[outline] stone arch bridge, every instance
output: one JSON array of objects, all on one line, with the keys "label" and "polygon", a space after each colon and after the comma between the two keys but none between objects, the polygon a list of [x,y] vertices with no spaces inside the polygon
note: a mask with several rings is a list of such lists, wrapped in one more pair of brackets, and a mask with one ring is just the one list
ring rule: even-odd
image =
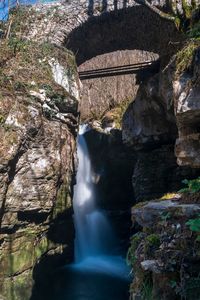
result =
[{"label": "stone arch bridge", "polygon": [[40,41],[47,40],[60,46],[64,46],[71,50],[75,53],[78,65],[98,55],[111,52],[118,50],[135,49],[154,52],[162,56],[168,55],[174,52],[180,40],[180,36],[173,22],[162,18],[145,6],[136,4],[133,0],[71,0],[64,2],[57,2],[33,5],[30,9],[30,17],[28,21],[26,36],[35,40]]}]

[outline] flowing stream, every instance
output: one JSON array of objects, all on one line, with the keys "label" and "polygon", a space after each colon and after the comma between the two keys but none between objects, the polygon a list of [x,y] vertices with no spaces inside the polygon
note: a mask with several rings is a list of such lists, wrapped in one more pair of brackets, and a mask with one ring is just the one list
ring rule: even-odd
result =
[{"label": "flowing stream", "polygon": [[74,195],[73,204],[74,208],[75,240],[75,262],[63,268],[56,274],[53,291],[47,300],[128,300],[128,294],[130,279],[129,275],[130,271],[123,257],[116,251],[117,247],[117,240],[107,218],[106,213],[97,208],[96,203],[96,196],[95,186],[91,164],[86,142],[83,134],[88,130],[86,124],[80,127],[78,139],[78,159],[79,161],[77,175],[77,182],[74,191]]}]

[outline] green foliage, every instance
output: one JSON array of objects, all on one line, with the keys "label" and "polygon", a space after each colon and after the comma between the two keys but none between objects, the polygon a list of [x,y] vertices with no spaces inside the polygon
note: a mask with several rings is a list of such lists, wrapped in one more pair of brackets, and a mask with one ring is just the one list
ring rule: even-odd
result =
[{"label": "green foliage", "polygon": [[61,105],[64,101],[66,97],[66,91],[64,89],[60,88],[59,90],[54,88],[54,90],[51,85],[46,84],[42,84],[40,87],[45,90],[47,98],[50,98],[52,101],[51,102],[59,106],[60,103]]},{"label": "green foliage", "polygon": [[4,124],[5,122],[5,117],[4,116],[0,114],[0,125]]},{"label": "green foliage", "polygon": [[99,120],[103,123],[108,116],[109,114],[109,119],[111,119],[115,122],[115,126],[117,129],[121,129],[122,127],[122,122],[123,116],[127,109],[129,105],[132,101],[132,98],[128,97],[123,100],[123,101],[118,104],[114,104],[112,109],[107,111],[102,114],[104,115],[99,116],[94,114],[94,119]]},{"label": "green foliage", "polygon": [[165,211],[163,214],[162,212],[161,219],[161,220],[165,222],[171,217],[171,213],[169,212],[166,213]]},{"label": "green foliage", "polygon": [[186,222],[186,225],[188,225],[191,231],[197,232],[200,233],[200,214],[199,217],[194,219],[191,219]]},{"label": "green foliage", "polygon": [[186,179],[182,181],[187,187],[184,188],[179,191],[181,193],[196,193],[200,192],[200,177],[197,178],[192,180],[190,180]]},{"label": "green foliage", "polygon": [[154,253],[154,249],[155,251],[160,245],[160,238],[158,234],[152,234],[148,235],[145,239],[144,250],[145,255],[150,256]]},{"label": "green foliage", "polygon": [[32,17],[33,17],[34,13],[35,13],[33,9],[28,10],[21,6],[19,6],[10,10],[10,15],[9,20],[12,20],[12,23],[10,36],[13,37],[20,37],[26,33],[28,29],[28,22],[27,20]]},{"label": "green foliage", "polygon": [[177,282],[175,280],[171,280],[170,283],[169,283],[172,288],[176,288],[177,286]]},{"label": "green foliage", "polygon": [[200,22],[198,22],[198,23],[194,25],[194,28],[193,26],[190,30],[189,29],[187,33],[188,37],[195,39],[200,39]]},{"label": "green foliage", "polygon": [[10,49],[14,51],[14,53],[16,53],[20,51],[25,51],[27,50],[29,45],[30,45],[30,42],[26,40],[16,37],[15,37],[8,39],[8,47],[9,45]]},{"label": "green foliage", "polygon": [[179,16],[175,16],[175,21],[174,21],[177,28],[178,29],[182,28],[181,27],[181,20]]},{"label": "green foliage", "polygon": [[153,300],[153,292],[152,294],[153,288],[153,284],[151,275],[149,274],[150,275],[146,275],[143,281],[142,286],[142,293],[141,291],[142,296],[142,300]]},{"label": "green foliage", "polygon": [[186,19],[190,19],[192,16],[193,7],[188,5],[187,4],[186,0],[182,0],[182,4],[184,13]]},{"label": "green foliage", "polygon": [[128,250],[127,255],[127,259],[126,257],[127,263],[127,264],[133,266],[135,264],[136,260],[135,252],[141,241],[142,237],[142,233],[140,232],[138,233],[137,233],[131,237],[131,244]]},{"label": "green foliage", "polygon": [[193,42],[188,43],[182,50],[177,53],[176,64],[176,75],[177,75],[184,72],[185,70],[186,72],[189,68],[191,66],[195,51],[199,45],[199,43],[193,41]]},{"label": "green foliage", "polygon": [[159,246],[160,244],[160,238],[158,234],[152,234],[148,236],[147,235],[146,242],[148,242],[149,246]]}]

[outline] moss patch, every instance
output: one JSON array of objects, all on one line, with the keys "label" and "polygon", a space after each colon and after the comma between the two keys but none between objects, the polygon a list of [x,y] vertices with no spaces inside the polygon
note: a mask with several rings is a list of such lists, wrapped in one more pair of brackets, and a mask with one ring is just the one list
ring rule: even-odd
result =
[{"label": "moss patch", "polygon": [[69,192],[69,184],[66,182],[62,184],[58,191],[57,196],[55,203],[55,205],[53,213],[54,217],[58,216],[56,215],[64,211],[69,208],[71,208],[71,198]]},{"label": "moss patch", "polygon": [[19,300],[29,300],[31,296],[32,284],[33,286],[32,272],[29,270],[15,277],[11,277],[5,280],[5,282],[2,290],[1,291],[2,294],[5,295],[5,298],[2,298],[2,300],[7,299],[12,300],[10,299]]},{"label": "moss patch", "polygon": [[128,250],[127,257],[127,263],[132,266],[134,266],[134,265],[136,261],[136,257],[135,252],[137,248],[142,240],[144,236],[143,233],[139,232],[137,233],[131,237],[131,242],[130,246]]},{"label": "moss patch", "polygon": [[8,237],[6,241],[7,249],[4,253],[0,258],[0,262],[1,270],[5,277],[11,276],[22,272],[32,267],[39,257],[40,258],[49,248],[49,243],[45,235],[41,237],[38,235],[37,230],[30,230],[30,228],[24,231],[23,230],[23,235],[17,236],[12,235]]},{"label": "moss patch", "polygon": [[196,49],[200,46],[200,42],[196,41],[190,41],[182,50],[177,53],[176,60],[176,76],[186,71],[188,71],[192,64],[193,59],[195,52]]},{"label": "moss patch", "polygon": [[127,109],[129,104],[130,104],[133,99],[128,98],[126,99],[125,99],[120,103],[113,109],[110,111],[109,112],[110,118],[115,122],[115,126],[117,129],[121,129],[122,125],[122,122],[123,116]]}]

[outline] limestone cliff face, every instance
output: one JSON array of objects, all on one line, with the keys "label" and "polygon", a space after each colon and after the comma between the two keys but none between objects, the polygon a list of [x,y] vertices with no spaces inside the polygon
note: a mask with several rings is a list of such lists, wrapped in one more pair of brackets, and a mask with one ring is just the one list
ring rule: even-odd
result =
[{"label": "limestone cliff face", "polygon": [[[179,133],[179,137],[176,141],[176,155],[178,159],[178,163],[181,165],[188,165],[194,168],[200,168],[200,130],[199,126],[200,112],[200,45],[197,43],[192,43],[187,46],[179,53],[177,58],[178,68],[177,73],[175,79],[173,83],[174,99],[174,106],[178,129]],[[191,52],[188,58],[186,55],[187,52]]]},{"label": "limestone cliff face", "polygon": [[[164,144],[171,143],[175,139],[177,132],[172,107],[168,107],[165,103],[166,98],[160,97],[159,92],[159,74],[151,79],[145,84],[140,86],[138,93],[134,101],[129,106],[123,117],[122,129],[123,133],[123,137],[124,143],[137,149],[142,149],[158,146]],[[166,89],[168,94],[171,91]]]},{"label": "limestone cliff face", "polygon": [[1,43],[1,63],[0,84],[1,88],[0,101],[0,134],[1,138],[0,153],[0,243],[0,292],[10,300],[13,292],[16,299],[25,299],[26,294],[30,293],[28,275],[34,266],[40,259],[54,254],[58,256],[65,252],[65,259],[70,260],[73,255],[73,233],[71,193],[71,187],[73,183],[75,155],[76,146],[75,142],[78,118],[79,84],[73,57],[70,53],[47,44],[39,45],[29,42],[15,40]]},{"label": "limestone cliff face", "polygon": [[181,182],[184,178],[194,176],[195,171],[185,167],[178,167],[174,153],[175,142],[178,135],[177,121],[174,112],[174,97],[173,82],[175,66],[171,63],[168,67],[140,86],[134,101],[130,104],[123,117],[122,124],[122,135],[124,143],[134,151],[135,151],[136,163],[133,173],[132,181],[134,190],[135,200],[137,201],[149,200],[160,196],[167,192],[177,190],[181,187]]},{"label": "limestone cliff face", "polygon": [[[182,179],[187,178],[195,178],[200,175],[199,153],[200,149],[199,140],[199,106],[200,92],[199,69],[199,52],[200,46],[199,42],[189,41],[187,45],[172,58],[168,65],[155,76],[141,86],[135,99],[128,108],[124,116],[122,132],[124,141],[136,154],[137,160],[134,168],[132,180],[136,202],[143,201],[132,208],[133,227],[137,233],[132,236],[128,255],[128,259],[133,269],[134,279],[131,288],[131,299],[161,299],[165,300],[186,298],[195,300],[199,298],[199,247],[197,243],[199,231],[189,227],[190,222],[199,222],[199,193],[192,192],[186,189],[186,194],[179,193]],[[138,226],[142,226],[142,231],[138,231]],[[170,194],[164,194],[168,192],[175,192]]]},{"label": "limestone cliff face", "polygon": [[123,139],[126,144],[133,147],[135,150],[140,149],[145,149],[166,144],[174,144],[176,140],[176,151],[177,161],[179,165],[192,167],[196,168],[200,168],[199,157],[199,128],[198,124],[199,118],[199,91],[200,87],[199,78],[199,43],[192,42],[182,50],[173,58],[169,64],[159,75],[155,76],[145,84],[141,86],[135,99],[128,108],[123,118]]}]

